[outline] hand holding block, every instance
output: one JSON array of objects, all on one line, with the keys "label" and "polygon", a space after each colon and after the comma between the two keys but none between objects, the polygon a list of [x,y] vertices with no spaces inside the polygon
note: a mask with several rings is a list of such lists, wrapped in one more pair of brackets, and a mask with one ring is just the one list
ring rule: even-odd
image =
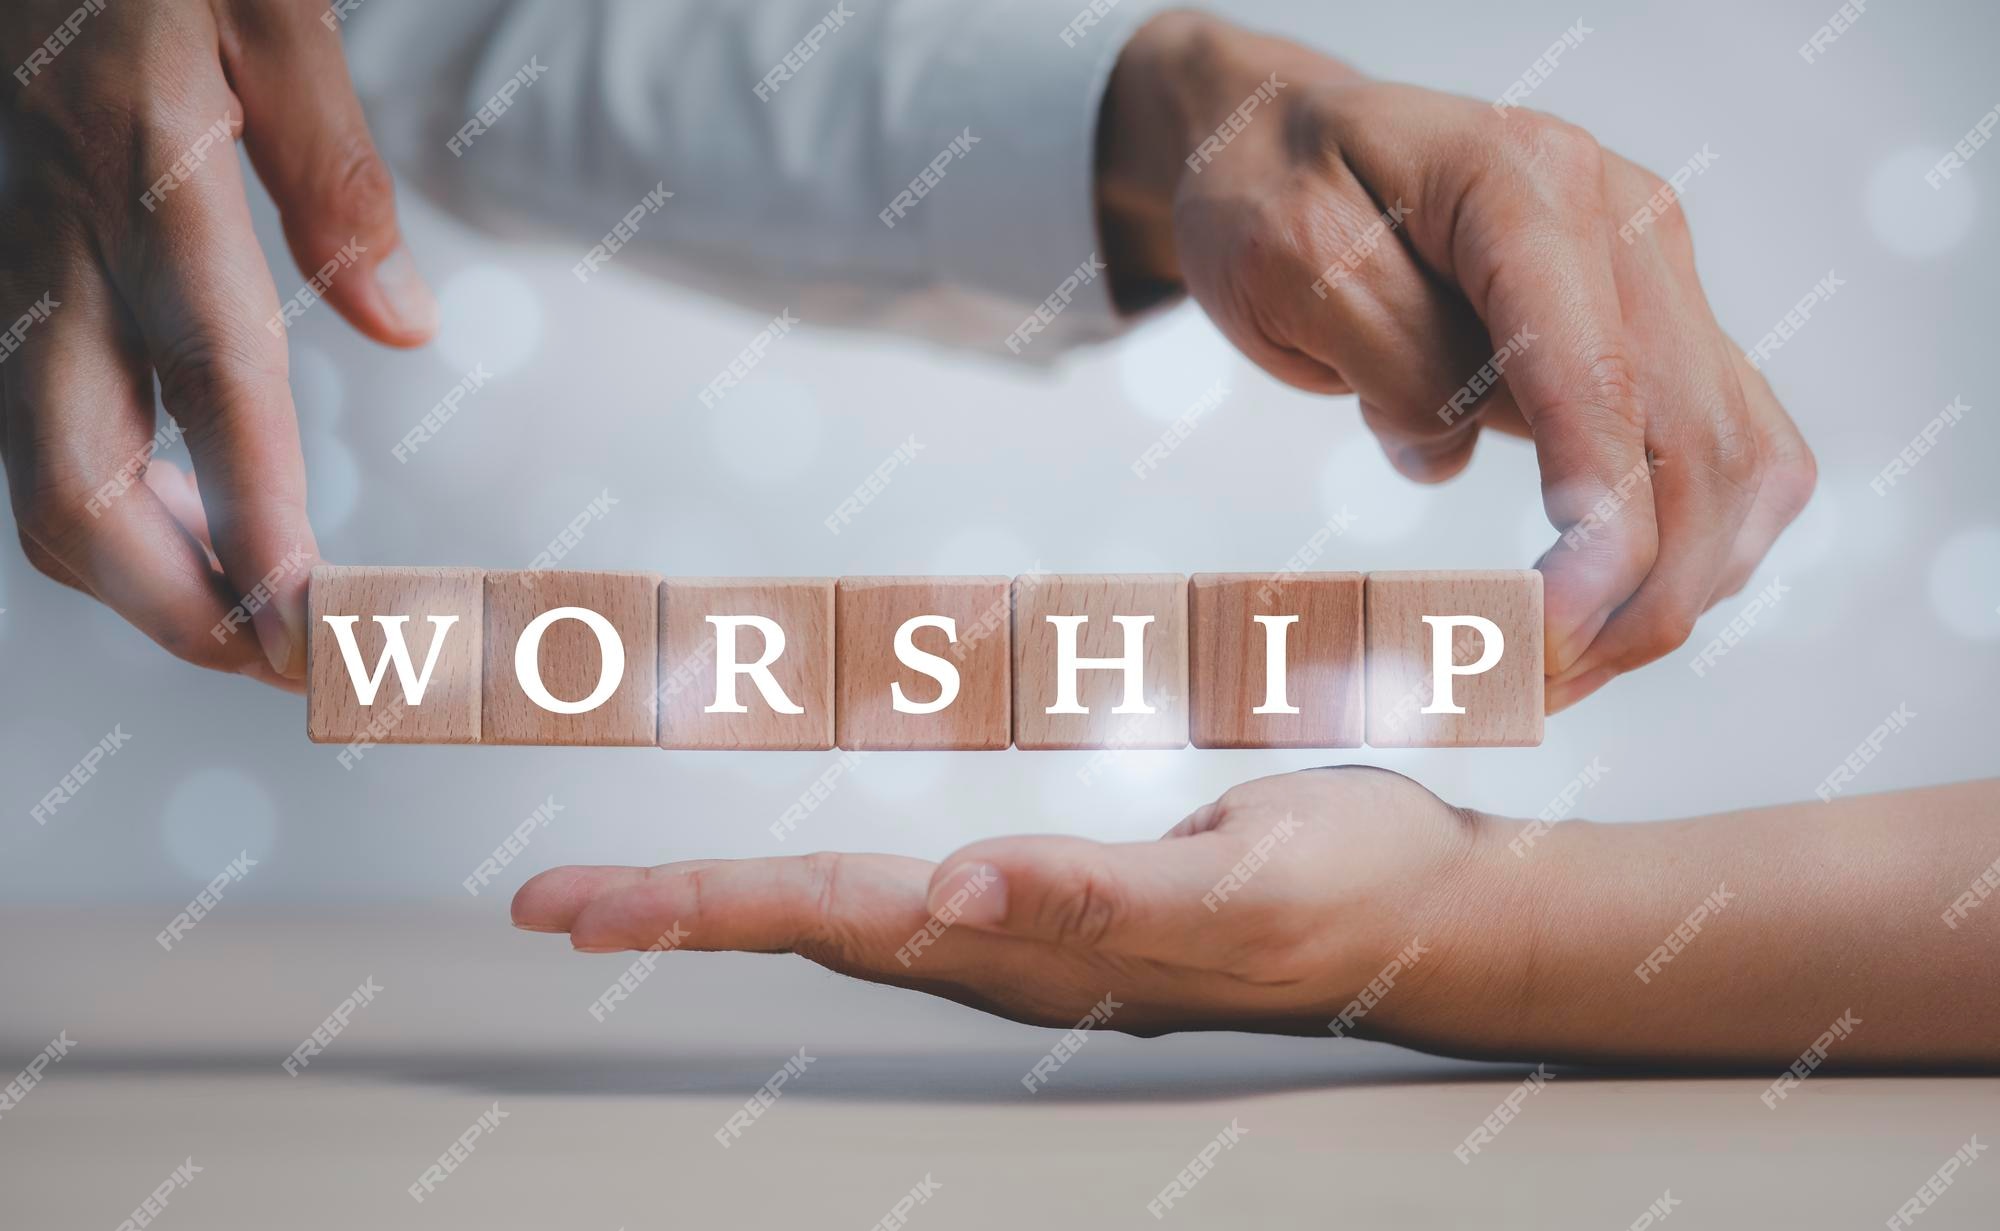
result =
[{"label": "hand holding block", "polygon": [[1020,749],[1137,748],[1181,748],[1188,742],[1186,579],[1178,574],[1023,577],[1014,581],[1014,743]]},{"label": "hand holding block", "polygon": [[485,580],[485,667],[483,685],[483,741],[490,744],[649,746],[654,742],[658,574],[641,572],[575,572],[531,570],[487,573]]},{"label": "hand holding block", "polygon": [[1316,573],[1271,577],[1260,574],[1196,574],[1189,585],[1189,671],[1192,744],[1205,748],[1344,748],[1361,746],[1363,735],[1363,575],[1359,573]]},{"label": "hand holding block", "polygon": [[336,743],[365,739],[382,744],[476,744],[481,740],[482,570],[465,568],[372,568],[319,565],[309,579],[307,657],[309,740]]},{"label": "hand holding block", "polygon": [[1004,577],[925,578],[847,577],[838,580],[836,592],[837,683],[836,744],[846,750],[938,749],[993,750],[1008,748],[1011,736],[1011,659],[1008,579]]},{"label": "hand holding block", "polygon": [[1367,742],[1371,747],[1532,746],[1542,741],[1544,706],[1543,589],[1538,571],[1370,572],[1366,581]]},{"label": "hand holding block", "polygon": [[834,581],[830,578],[673,578],[660,587],[659,674],[665,682],[660,697],[659,747],[674,749],[825,750],[834,747]]}]

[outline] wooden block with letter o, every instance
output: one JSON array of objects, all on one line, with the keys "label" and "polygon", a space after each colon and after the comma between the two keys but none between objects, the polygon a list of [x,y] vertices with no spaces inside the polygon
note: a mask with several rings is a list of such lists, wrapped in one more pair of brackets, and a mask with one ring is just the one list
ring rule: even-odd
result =
[{"label": "wooden block with letter o", "polygon": [[836,745],[847,750],[937,749],[994,750],[1008,748],[1011,737],[1011,668],[1009,579],[1005,577],[842,577],[837,584]]},{"label": "wooden block with letter o", "polygon": [[1309,573],[1274,577],[1262,574],[1196,574],[1189,585],[1189,671],[1192,744],[1205,748],[1306,747],[1357,748],[1363,741],[1363,575],[1359,573]]},{"label": "wooden block with letter o", "polygon": [[659,671],[663,680],[657,744],[668,749],[819,750],[834,747],[834,579],[824,578],[672,578],[660,587]]},{"label": "wooden block with letter o", "polygon": [[1534,746],[1543,738],[1544,700],[1543,589],[1539,571],[1370,572],[1366,581],[1367,742],[1372,747]]},{"label": "wooden block with letter o", "polygon": [[467,568],[354,567],[321,565],[314,568],[309,579],[307,652],[308,736],[312,741],[337,743],[361,740],[384,744],[475,744],[481,741],[482,570]]},{"label": "wooden block with letter o", "polygon": [[526,571],[488,572],[485,581],[485,667],[482,715],[484,742],[494,744],[648,746],[654,743],[658,573],[645,572]]},{"label": "wooden block with letter o", "polygon": [[1021,749],[1131,748],[1181,748],[1187,744],[1187,582],[1179,574],[1023,576],[1014,581],[1014,743]]}]

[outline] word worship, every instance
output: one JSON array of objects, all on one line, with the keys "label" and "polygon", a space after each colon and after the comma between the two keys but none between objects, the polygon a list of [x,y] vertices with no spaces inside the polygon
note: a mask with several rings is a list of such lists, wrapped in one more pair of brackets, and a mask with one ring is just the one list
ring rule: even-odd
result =
[{"label": "word worship", "polygon": [[357,749],[384,743],[649,746],[671,749],[846,750],[1326,747],[1534,746],[1543,734],[1543,590],[1537,571],[1144,575],[1029,575],[1017,577],[665,578],[655,573],[320,566],[309,587],[308,737]]}]

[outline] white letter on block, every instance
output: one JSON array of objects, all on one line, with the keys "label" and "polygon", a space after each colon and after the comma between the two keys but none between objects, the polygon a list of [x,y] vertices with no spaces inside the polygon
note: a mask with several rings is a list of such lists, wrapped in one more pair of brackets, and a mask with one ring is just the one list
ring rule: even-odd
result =
[{"label": "white letter on block", "polygon": [[[1426,714],[1464,714],[1466,709],[1453,703],[1452,676],[1470,676],[1484,673],[1499,662],[1504,648],[1504,637],[1498,626],[1487,618],[1471,615],[1437,617],[1425,616],[1421,619],[1433,629],[1432,654],[1433,700],[1419,712]],[[1454,626],[1464,626],[1480,632],[1483,642],[1481,655],[1475,663],[1463,667],[1454,666],[1452,648]]]},{"label": "white letter on block", "polygon": [[[562,714],[582,714],[599,707],[614,693],[622,680],[625,667],[625,652],[619,632],[605,617],[590,609],[572,606],[555,608],[540,614],[526,626],[517,642],[514,664],[518,682],[529,699],[545,711]],[[539,648],[544,632],[559,619],[576,619],[585,624],[597,637],[601,653],[600,678],[591,693],[581,701],[567,702],[554,697],[541,679],[539,668]]]},{"label": "white letter on block", "polygon": [[[782,654],[786,643],[784,631],[776,622],[767,617],[751,615],[707,616],[707,621],[716,627],[717,655],[716,695],[714,703],[704,709],[705,713],[748,713],[747,707],[737,702],[736,679],[738,675],[749,675],[767,704],[778,713],[799,714],[805,711],[789,699],[769,668]],[[764,638],[764,651],[757,661],[747,664],[737,661],[737,630],[745,626],[757,629]]]},{"label": "white letter on block", "polygon": [[939,681],[941,693],[936,700],[926,703],[913,703],[908,700],[899,681],[891,681],[892,707],[897,712],[921,715],[939,712],[952,704],[960,693],[961,678],[957,667],[946,659],[917,649],[914,644],[914,630],[920,627],[942,628],[950,644],[956,642],[955,620],[951,617],[932,614],[913,617],[902,624],[896,632],[894,644],[896,656],[901,663]]},{"label": "white letter on block", "polygon": [[458,615],[428,616],[434,632],[421,674],[416,673],[401,629],[408,617],[403,615],[373,617],[385,632],[385,649],[372,674],[364,681],[362,664],[353,629],[358,616],[324,615],[323,620],[332,628],[359,703],[371,707],[389,666],[393,662],[407,705],[419,705],[445,640],[446,631],[458,620]]},{"label": "white letter on block", "polygon": [[1057,702],[1044,711],[1049,714],[1087,714],[1089,710],[1078,703],[1078,674],[1081,669],[1119,669],[1125,673],[1124,701],[1111,711],[1115,714],[1154,714],[1156,709],[1144,703],[1143,690],[1144,627],[1154,620],[1153,616],[1112,616],[1123,632],[1123,655],[1119,658],[1078,658],[1079,627],[1089,618],[1081,615],[1045,616],[1057,631]]},{"label": "white letter on block", "polygon": [[1298,714],[1300,709],[1287,703],[1287,643],[1289,626],[1300,620],[1298,615],[1282,616],[1259,615],[1252,617],[1254,621],[1264,626],[1266,634],[1266,696],[1263,703],[1252,710],[1253,714]]}]

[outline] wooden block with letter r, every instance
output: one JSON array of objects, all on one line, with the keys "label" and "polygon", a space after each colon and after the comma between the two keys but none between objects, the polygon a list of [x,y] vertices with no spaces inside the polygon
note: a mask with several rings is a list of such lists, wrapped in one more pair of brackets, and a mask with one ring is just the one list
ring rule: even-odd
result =
[{"label": "wooden block with letter r", "polygon": [[1023,576],[1014,581],[1014,742],[1019,749],[1180,748],[1188,743],[1187,579],[1179,574]]},{"label": "wooden block with letter r", "polygon": [[1363,574],[1352,573],[1196,574],[1189,586],[1189,670],[1192,744],[1205,748],[1344,748],[1361,746],[1363,738]]},{"label": "wooden block with letter r", "polygon": [[363,740],[385,744],[475,744],[481,742],[482,570],[466,568],[357,567],[322,565],[312,569],[308,586],[307,707],[308,738],[316,742],[341,743]]},{"label": "wooden block with letter r", "polygon": [[1008,577],[842,577],[836,587],[836,745],[847,750],[933,749],[995,750],[1008,748],[1011,738],[1011,656]]},{"label": "wooden block with letter r", "polygon": [[659,673],[669,681],[661,696],[658,745],[670,749],[816,750],[834,748],[834,579],[821,578],[671,578],[660,587]]},{"label": "wooden block with letter r", "polygon": [[1534,746],[1542,742],[1544,707],[1543,589],[1541,573],[1532,570],[1369,573],[1365,584],[1367,744],[1374,747]]},{"label": "wooden block with letter r", "polygon": [[616,746],[650,746],[654,743],[658,573],[527,570],[487,573],[485,581],[486,666],[483,683],[483,742],[496,744]]}]

